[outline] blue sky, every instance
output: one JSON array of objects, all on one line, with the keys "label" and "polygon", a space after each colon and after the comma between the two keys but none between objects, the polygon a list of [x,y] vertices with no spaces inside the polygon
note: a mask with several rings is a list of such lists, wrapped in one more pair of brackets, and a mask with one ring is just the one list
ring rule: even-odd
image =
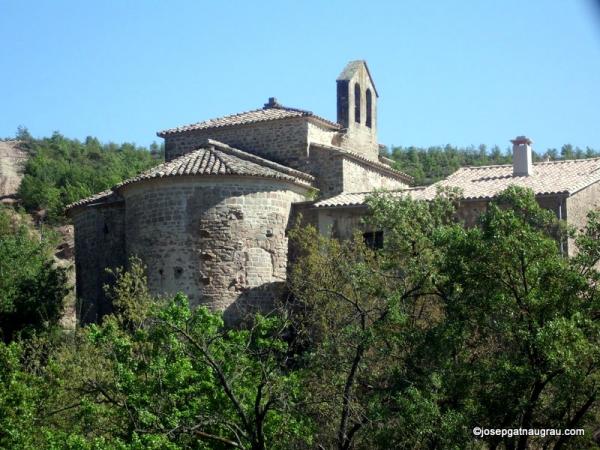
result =
[{"label": "blue sky", "polygon": [[96,136],[104,141],[126,141],[147,145],[156,139],[157,130],[260,107],[273,95],[286,105],[307,109],[335,121],[335,79],[348,60],[367,59],[379,93],[379,139],[383,144],[424,146],[449,144],[461,146],[481,144],[507,146],[510,138],[523,133],[532,138],[538,151],[568,143],[600,149],[600,9],[589,0],[415,1],[134,1],[0,0],[0,136],[13,136],[18,125],[26,125],[34,136],[46,136],[57,130],[70,137]]}]

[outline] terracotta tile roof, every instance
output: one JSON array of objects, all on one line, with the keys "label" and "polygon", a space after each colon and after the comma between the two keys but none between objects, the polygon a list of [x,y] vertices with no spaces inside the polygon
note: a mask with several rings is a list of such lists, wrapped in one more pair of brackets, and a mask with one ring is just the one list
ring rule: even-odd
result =
[{"label": "terracotta tile roof", "polygon": [[108,190],[79,201],[67,206],[67,211],[75,207],[120,199],[118,192],[121,187],[142,181],[153,179],[180,176],[205,176],[216,175],[225,176],[229,175],[274,178],[289,181],[306,187],[310,187],[315,178],[310,175],[234,148],[209,138],[200,148],[170,161],[159,165],[121,183]]},{"label": "terracotta tile roof", "polygon": [[209,138],[206,143],[196,150],[164,163],[137,176],[118,184],[116,188],[140,181],[158,178],[187,175],[224,175],[255,176],[282,179],[302,184],[309,184],[315,179],[310,175],[234,148]]},{"label": "terracotta tile roof", "polygon": [[261,122],[300,117],[308,117],[328,127],[336,129],[341,129],[340,125],[318,116],[309,111],[294,108],[286,107],[277,103],[276,99],[270,98],[269,103],[265,104],[263,108],[226,116],[192,124],[164,130],[157,133],[158,137],[163,137],[174,134],[192,131],[203,130],[250,124]]},{"label": "terracotta tile roof", "polygon": [[[366,191],[368,192],[348,193],[342,193],[332,197],[315,202],[313,206],[318,208],[333,207],[342,207],[363,206],[367,197],[374,194],[376,191]],[[396,197],[409,196],[414,199],[421,199],[422,194],[425,189],[424,187],[417,187],[413,188],[408,188],[403,190],[391,191],[381,191]]]},{"label": "terracotta tile roof", "polygon": [[[600,180],[600,158],[535,163],[533,175],[527,176],[513,176],[513,165],[504,165],[473,167],[467,167],[459,169],[447,178],[430,186],[409,188],[404,190],[390,191],[391,196],[401,196],[408,195],[415,200],[430,200],[434,198],[437,192],[437,188],[442,186],[457,187],[463,190],[463,199],[490,199],[497,195],[511,185],[526,187],[532,189],[536,195],[562,194],[571,195],[588,186]],[[362,192],[358,193],[342,193],[330,198],[318,201],[314,204],[316,208],[362,206],[365,202],[366,198],[375,192]]]},{"label": "terracotta tile roof", "polygon": [[511,185],[515,185],[532,189],[536,195],[559,194],[571,195],[593,183],[600,181],[600,158],[534,163],[533,175],[528,176],[513,176],[513,165],[505,165],[470,167],[461,168],[445,179],[430,186],[426,189],[424,195],[428,198],[434,198],[438,186],[449,186],[461,188],[465,199],[489,199],[500,193]]},{"label": "terracotta tile roof", "polygon": [[322,148],[336,152],[341,155],[357,161],[361,162],[378,170],[396,177],[402,179],[405,183],[409,184],[414,181],[413,177],[405,173],[392,168],[387,164],[369,159],[357,153],[335,146],[318,143],[310,143],[311,146]]}]

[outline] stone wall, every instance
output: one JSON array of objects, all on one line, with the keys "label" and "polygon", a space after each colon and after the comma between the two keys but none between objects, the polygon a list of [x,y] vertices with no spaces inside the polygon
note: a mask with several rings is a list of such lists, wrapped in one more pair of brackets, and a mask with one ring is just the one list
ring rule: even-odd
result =
[{"label": "stone wall", "polygon": [[456,218],[461,222],[467,227],[472,227],[477,225],[479,218],[486,210],[489,202],[486,200],[482,200],[480,201],[461,201],[457,209],[456,214]]},{"label": "stone wall", "polygon": [[347,132],[341,135],[337,145],[344,149],[357,153],[373,161],[378,161],[379,147],[376,134],[371,129],[361,126],[347,130]]},{"label": "stone wall", "polygon": [[[490,200],[462,200],[460,203],[456,213],[457,218],[468,227],[477,226],[479,218],[486,210]],[[553,195],[547,196],[539,196],[535,199],[542,208],[552,211],[556,216],[558,218],[566,219],[564,208],[561,209],[562,197]]]},{"label": "stone wall", "polygon": [[339,193],[343,191],[343,182],[344,172],[343,160],[339,153],[325,148],[310,146],[310,152],[309,167],[305,170],[316,178],[316,186],[319,191],[320,198],[325,198]]},{"label": "stone wall", "polygon": [[359,160],[348,155],[335,150],[314,146],[310,146],[310,165],[305,171],[316,177],[316,186],[320,192],[320,198],[326,198],[344,192],[364,192],[379,189],[395,190],[408,187],[408,184],[391,174],[373,167],[368,162]]},{"label": "stone wall", "polygon": [[125,220],[124,202],[106,205],[90,206],[73,209],[72,215],[74,226],[74,231],[76,271],[76,293],[78,301],[77,310],[79,321],[83,324],[96,322],[104,315],[112,312],[112,306],[105,296],[103,286],[112,282],[114,278],[105,269],[126,266],[124,218]]},{"label": "stone wall", "polygon": [[222,142],[231,146],[260,156],[290,167],[302,170],[305,164],[307,155],[307,133],[308,124],[306,118],[292,118],[294,119],[275,120],[259,123],[194,131],[165,137],[165,159],[168,161],[196,149],[209,138]]},{"label": "stone wall", "polygon": [[336,131],[329,129],[314,123],[308,122],[307,133],[307,141],[309,145],[313,143],[322,144],[324,145],[335,146],[339,140],[342,133],[340,131]]},{"label": "stone wall", "polygon": [[307,189],[279,180],[223,176],[219,177],[179,177],[149,181],[126,186],[122,193],[126,202],[127,254],[139,256],[148,267],[149,287],[153,293],[171,295],[179,291],[189,295],[191,305],[204,304],[215,310],[225,310],[229,320],[236,320],[247,310],[268,308],[279,294],[285,280],[287,260],[287,239],[285,235],[292,203],[304,200]]},{"label": "stone wall", "polygon": [[371,230],[363,224],[362,220],[367,212],[367,206],[356,206],[354,207],[315,208],[315,215],[311,216],[313,221],[316,216],[316,223],[312,223],[318,228],[320,234],[342,240],[350,239],[355,231],[359,230],[361,233],[367,231],[377,231]]},{"label": "stone wall", "polygon": [[[378,231],[370,229],[362,221],[368,211],[366,205],[341,207],[315,208],[305,204],[295,207],[297,213],[302,213],[304,219],[303,224],[312,224],[324,235],[340,239],[349,239],[357,229],[361,232]],[[480,217],[488,208],[489,200],[464,200],[459,204],[455,218],[468,227],[476,226]],[[550,210],[558,217],[566,218],[564,204],[561,209],[561,203],[564,203],[563,198],[559,196],[541,196],[536,199],[542,208]],[[588,206],[592,203],[588,203],[590,196],[595,199],[600,198],[600,182],[596,192],[587,192],[579,198],[574,201],[581,202],[580,209],[580,219],[585,216]],[[566,243],[564,243],[563,251],[567,252]],[[599,207],[600,203],[597,199],[595,207]],[[574,219],[569,215],[569,224]]]},{"label": "stone wall", "polygon": [[[566,199],[566,210],[568,223],[573,226],[579,231],[583,231],[583,230],[587,224],[587,213],[591,210],[598,210],[600,207],[600,181],[578,192]],[[572,255],[576,253],[576,246],[572,239],[570,239],[568,245],[569,255]]]},{"label": "stone wall", "polygon": [[363,192],[378,189],[396,190],[408,187],[408,184],[391,175],[373,168],[367,163],[344,157],[343,164],[343,192]]}]

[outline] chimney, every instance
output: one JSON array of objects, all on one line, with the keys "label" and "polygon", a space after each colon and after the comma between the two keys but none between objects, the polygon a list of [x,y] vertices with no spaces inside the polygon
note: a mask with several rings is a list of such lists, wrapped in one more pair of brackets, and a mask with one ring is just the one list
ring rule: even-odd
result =
[{"label": "chimney", "polygon": [[513,148],[513,176],[529,176],[533,174],[533,167],[531,146],[532,142],[530,139],[524,136],[519,136],[512,140]]}]

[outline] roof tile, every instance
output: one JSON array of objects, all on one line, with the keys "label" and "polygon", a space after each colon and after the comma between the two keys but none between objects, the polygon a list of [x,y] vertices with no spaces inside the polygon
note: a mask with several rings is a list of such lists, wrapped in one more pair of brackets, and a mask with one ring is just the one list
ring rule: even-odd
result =
[{"label": "roof tile", "polygon": [[513,165],[502,165],[460,168],[447,178],[428,187],[424,193],[426,197],[433,198],[439,186],[448,186],[460,188],[465,199],[488,199],[497,195],[511,185],[515,185],[532,189],[536,195],[561,194],[571,195],[585,187],[600,180],[600,158],[557,161],[534,163],[533,173],[528,176],[513,176]]},{"label": "roof tile", "polygon": [[117,192],[121,187],[142,181],[160,178],[180,176],[233,175],[242,176],[253,176],[279,179],[310,187],[315,178],[310,175],[234,148],[209,138],[201,148],[159,165],[123,182],[108,190],[79,201],[67,206],[67,211],[77,206],[82,206],[100,202],[104,203],[114,199],[121,199]]},{"label": "roof tile", "polygon": [[[344,207],[361,206],[365,204],[367,197],[376,193],[378,191],[365,191],[367,192],[349,193],[342,193],[329,198],[317,201],[313,206],[318,208],[329,207]],[[421,199],[422,194],[425,189],[424,187],[414,187],[401,190],[389,191],[380,191],[393,197],[399,197],[408,196],[414,199]]]},{"label": "roof tile", "polygon": [[332,128],[339,129],[340,125],[318,116],[309,111],[282,106],[273,99],[263,107],[264,108],[221,117],[192,124],[164,130],[157,133],[158,136],[163,137],[174,134],[186,132],[242,125],[276,120],[300,117],[311,117],[324,124]]}]

